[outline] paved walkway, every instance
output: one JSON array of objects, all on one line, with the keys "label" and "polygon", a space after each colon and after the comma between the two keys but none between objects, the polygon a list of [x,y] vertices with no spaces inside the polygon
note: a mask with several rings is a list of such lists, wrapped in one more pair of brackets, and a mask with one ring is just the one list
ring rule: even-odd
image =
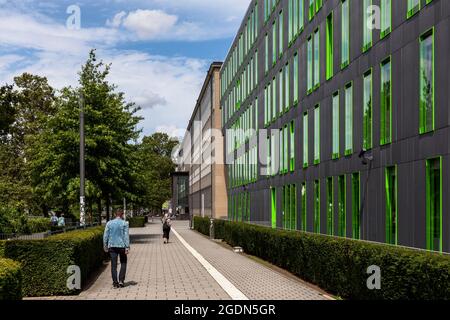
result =
[{"label": "paved walkway", "polygon": [[243,255],[235,253],[230,249],[188,229],[188,222],[176,221],[173,227],[177,231],[171,233],[171,243],[164,245],[162,239],[161,224],[156,222],[141,229],[130,229],[132,245],[129,256],[126,288],[112,289],[109,264],[92,285],[78,296],[66,297],[53,297],[53,299],[108,300],[228,300],[237,292],[240,296],[252,300],[317,300],[328,299],[320,291],[290,275],[267,266]]}]

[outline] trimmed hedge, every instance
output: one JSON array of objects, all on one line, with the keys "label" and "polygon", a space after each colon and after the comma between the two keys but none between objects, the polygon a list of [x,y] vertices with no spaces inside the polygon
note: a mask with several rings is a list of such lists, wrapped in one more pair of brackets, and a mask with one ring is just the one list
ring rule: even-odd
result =
[{"label": "trimmed hedge", "polygon": [[76,265],[80,267],[81,271],[81,280],[83,285],[90,275],[100,267],[106,257],[103,248],[103,226],[94,228],[64,233],[39,240],[16,240],[0,242],[0,252],[5,257],[20,262],[22,267],[23,283],[22,287],[24,296],[41,296],[64,295],[76,294],[77,291],[69,290],[65,284],[70,274],[67,274],[67,268],[72,265]]},{"label": "trimmed hedge", "polygon": [[[411,249],[380,244],[299,232],[278,230],[260,226],[216,220],[215,225],[215,237],[223,240],[232,246],[241,246],[246,253],[259,257],[293,273],[303,279],[317,285],[327,291],[343,298],[363,300],[375,299],[428,300],[450,300],[450,256],[441,254]],[[371,276],[367,272],[367,268],[373,265],[379,266],[381,270],[381,290],[368,290],[367,285],[367,279]],[[206,231],[200,227],[206,222],[196,216],[194,226],[198,232]],[[202,232],[208,236],[209,232]]]},{"label": "trimmed hedge", "polygon": [[145,222],[146,224],[145,217],[143,216],[136,216],[138,217],[127,218],[127,220],[129,223],[129,227],[132,228],[140,228],[145,227]]},{"label": "trimmed hedge", "polygon": [[22,300],[22,275],[20,265],[19,263],[9,259],[4,259],[0,258],[0,300]]},{"label": "trimmed hedge", "polygon": [[28,219],[27,226],[28,224],[28,232],[31,234],[36,233],[40,233],[45,232],[51,230],[51,223],[49,219],[47,218],[34,218],[32,219]]},{"label": "trimmed hedge", "polygon": [[[210,232],[210,218],[203,218],[199,216],[194,216],[194,220],[193,221],[194,225],[194,229],[201,233],[209,236]],[[217,238],[217,234],[215,231],[215,235]]]}]

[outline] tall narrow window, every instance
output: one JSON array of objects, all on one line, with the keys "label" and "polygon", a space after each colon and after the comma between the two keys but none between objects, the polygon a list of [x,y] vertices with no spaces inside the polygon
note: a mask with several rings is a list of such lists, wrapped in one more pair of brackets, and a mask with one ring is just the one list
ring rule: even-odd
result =
[{"label": "tall narrow window", "polygon": [[288,33],[289,45],[291,44],[295,33],[294,30],[294,8],[293,8],[295,0],[289,0],[288,15]]},{"label": "tall narrow window", "polygon": [[408,0],[408,5],[407,18],[409,18],[413,16],[415,14],[420,10],[420,0]]},{"label": "tall narrow window", "polygon": [[299,98],[299,71],[298,54],[296,53],[294,54],[293,67],[293,96],[294,104],[295,106],[298,102]]},{"label": "tall narrow window", "polygon": [[293,121],[291,121],[290,126],[290,160],[289,167],[291,172],[294,172],[295,168],[295,122]]},{"label": "tall narrow window", "polygon": [[319,164],[320,162],[320,107],[321,106],[317,105],[314,110],[314,164]]},{"label": "tall narrow window", "polygon": [[333,95],[332,100],[332,158],[337,160],[340,156],[340,111],[339,92],[337,92]]},{"label": "tall narrow window", "polygon": [[330,13],[327,18],[326,23],[326,79],[328,80],[332,78],[333,76],[333,65],[334,49],[333,22],[333,13]]},{"label": "tall narrow window", "polygon": [[313,89],[313,46],[312,37],[309,37],[307,43],[307,88],[309,94]]},{"label": "tall narrow window", "polygon": [[267,73],[269,69],[269,38],[267,33],[265,36],[265,73]]},{"label": "tall narrow window", "polygon": [[290,186],[290,229],[292,230],[296,230],[297,228],[297,186],[294,184]]},{"label": "tall narrow window", "polygon": [[443,228],[442,217],[442,158],[437,158],[435,159],[427,160],[426,167],[426,245],[428,250],[438,251],[442,252],[443,233],[442,232]]},{"label": "tall narrow window", "polygon": [[320,233],[320,182],[321,181],[317,180],[314,183],[314,232],[316,233]]},{"label": "tall narrow window", "polygon": [[297,36],[299,27],[299,18],[298,14],[299,8],[299,0],[291,0],[291,2],[293,2],[292,8],[293,10],[293,40]]},{"label": "tall narrow window", "polygon": [[341,68],[344,68],[348,66],[350,59],[350,9],[349,4],[350,0],[342,0],[342,17],[341,34],[342,38],[341,43],[342,48],[341,57]]},{"label": "tall narrow window", "polygon": [[279,73],[278,80],[279,94],[278,96],[279,100],[278,104],[279,108],[279,115],[283,114],[284,110],[284,83],[283,69],[281,69]]},{"label": "tall narrow window", "polygon": [[330,235],[334,235],[334,200],[333,183],[333,179],[334,178],[331,177],[327,178],[327,234]]},{"label": "tall narrow window", "polygon": [[289,193],[290,191],[290,187],[285,185],[282,189],[283,196],[282,197],[282,203],[283,223],[283,229],[289,229],[290,227],[290,210],[289,205],[290,197]]},{"label": "tall narrow window", "polygon": [[284,70],[284,83],[285,89],[284,87],[285,99],[285,111],[287,111],[290,107],[291,106],[290,101],[290,79],[289,64],[287,63]]},{"label": "tall narrow window", "polygon": [[338,236],[342,237],[346,237],[346,190],[345,175],[343,175],[338,177],[338,201],[339,199],[338,208]]},{"label": "tall narrow window", "polygon": [[372,13],[370,9],[372,5],[372,0],[363,0],[363,27],[362,25],[363,31],[363,46],[362,51],[364,52],[368,50],[372,45],[372,27],[371,29],[372,20],[371,22],[372,17]]},{"label": "tall narrow window", "polygon": [[282,10],[279,14],[278,26],[279,34],[279,45],[278,50],[280,58],[283,54],[284,48],[284,34],[283,36],[284,24],[283,14]]},{"label": "tall narrow window", "polygon": [[381,0],[381,32],[380,37],[383,38],[391,32],[391,0]]},{"label": "tall narrow window", "polygon": [[372,95],[372,72],[370,69],[364,76],[364,81],[363,86],[364,84],[363,105],[363,146],[364,150],[370,150],[372,147],[372,139],[373,135],[372,130],[372,100],[373,102]]},{"label": "tall narrow window", "polygon": [[272,228],[274,228],[274,230],[277,226],[277,209],[276,192],[276,188],[271,188],[271,216]]},{"label": "tall narrow window", "polygon": [[395,166],[386,168],[386,206],[386,243],[394,245],[398,244],[398,225],[397,202],[397,171]]},{"label": "tall narrow window", "polygon": [[302,208],[301,215],[301,225],[302,231],[307,231],[307,194],[306,183],[304,182],[301,187]]},{"label": "tall narrow window", "polygon": [[320,84],[320,32],[318,28],[314,33],[314,89],[318,87]]},{"label": "tall narrow window", "polygon": [[303,118],[303,166],[304,168],[308,167],[309,163],[309,157],[308,152],[309,154],[308,147],[308,113],[304,113]]},{"label": "tall narrow window", "polygon": [[289,130],[288,125],[285,125],[284,129],[283,130],[283,143],[284,147],[283,164],[283,168],[284,172],[282,173],[287,173],[289,170],[289,151],[288,147],[289,137]]},{"label": "tall narrow window", "polygon": [[421,135],[434,130],[434,57],[434,34],[432,29],[427,33],[421,37],[420,42],[420,125],[419,127]]},{"label": "tall narrow window", "polygon": [[303,31],[304,23],[304,15],[305,17],[304,8],[304,0],[296,0],[299,2],[298,11],[298,29],[299,33],[302,29]]},{"label": "tall narrow window", "polygon": [[272,91],[271,95],[272,99],[272,120],[275,120],[277,116],[278,112],[277,111],[277,84],[276,77],[274,77],[272,83]]},{"label": "tall narrow window", "polygon": [[351,83],[346,86],[345,91],[345,155],[349,155],[353,153],[353,89]]},{"label": "tall narrow window", "polygon": [[352,176],[352,231],[353,239],[360,239],[361,233],[360,228],[361,230],[361,225],[360,198],[360,174],[355,172]]},{"label": "tall narrow window", "polygon": [[390,57],[381,64],[381,142],[380,140],[381,145],[388,144],[392,142],[392,101],[391,94],[392,90],[391,83],[391,64]]},{"label": "tall narrow window", "polygon": [[284,173],[284,157],[285,153],[284,152],[284,131],[285,130],[281,129],[279,131],[279,160],[280,168],[279,173]]},{"label": "tall narrow window", "polygon": [[277,33],[276,22],[275,20],[272,26],[272,62],[274,66],[277,60]]},{"label": "tall narrow window", "polygon": [[313,16],[314,18],[315,11],[314,4],[314,0],[309,0],[309,20],[312,20]]}]

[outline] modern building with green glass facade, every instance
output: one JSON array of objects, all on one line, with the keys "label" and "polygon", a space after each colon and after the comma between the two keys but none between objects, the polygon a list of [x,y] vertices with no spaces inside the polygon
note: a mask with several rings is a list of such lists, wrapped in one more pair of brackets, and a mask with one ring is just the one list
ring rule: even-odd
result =
[{"label": "modern building with green glass facade", "polygon": [[265,224],[269,226],[446,252],[450,252],[450,163],[449,159],[450,143],[450,0],[259,0],[252,1],[221,70],[221,111],[226,154],[229,219]]}]

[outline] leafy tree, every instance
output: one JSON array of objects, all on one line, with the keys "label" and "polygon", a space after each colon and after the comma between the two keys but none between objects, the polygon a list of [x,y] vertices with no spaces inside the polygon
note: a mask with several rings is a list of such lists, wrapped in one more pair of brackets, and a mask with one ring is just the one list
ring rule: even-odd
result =
[{"label": "leafy tree", "polygon": [[92,207],[93,202],[97,203],[97,207],[100,213],[103,198],[109,209],[109,198],[121,198],[131,186],[132,164],[134,146],[132,142],[138,138],[139,132],[136,127],[141,118],[135,115],[139,109],[132,103],[125,102],[124,94],[116,92],[117,87],[107,81],[111,66],[97,61],[95,50],[92,50],[86,63],[79,74],[79,88],[68,87],[63,89],[56,104],[57,110],[55,116],[50,119],[47,127],[38,137],[38,142],[34,147],[33,157],[30,159],[33,169],[32,181],[37,193],[41,194],[46,201],[54,206],[60,206],[65,212],[69,212],[71,205],[78,207],[79,187],[79,129],[80,97],[83,97],[85,117],[86,154],[86,186],[88,207]]},{"label": "leafy tree", "polygon": [[141,206],[154,210],[160,210],[162,206],[171,196],[171,179],[170,174],[175,171],[175,166],[172,160],[172,151],[178,144],[178,140],[170,138],[167,134],[161,133],[156,133],[152,135],[144,138],[138,148],[137,154],[139,159],[139,165],[137,169],[137,178],[139,199],[137,200]]}]

